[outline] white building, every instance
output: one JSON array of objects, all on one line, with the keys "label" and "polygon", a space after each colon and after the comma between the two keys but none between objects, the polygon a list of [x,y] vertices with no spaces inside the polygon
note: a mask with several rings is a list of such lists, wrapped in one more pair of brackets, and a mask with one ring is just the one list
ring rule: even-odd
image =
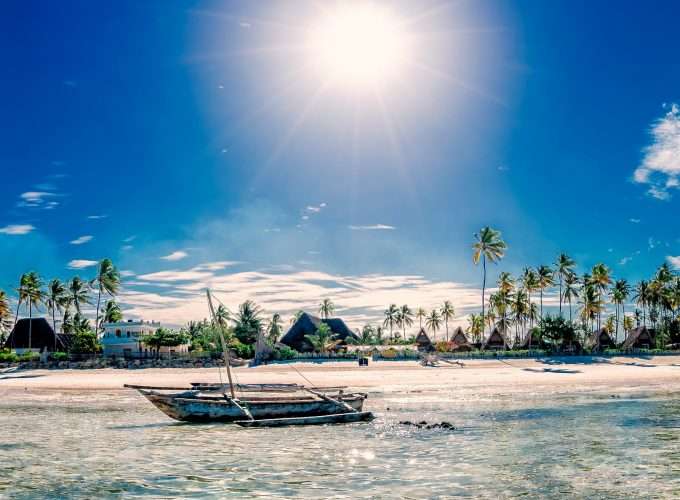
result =
[{"label": "white building", "polygon": [[[131,357],[154,357],[154,350],[145,345],[142,341],[143,337],[154,334],[161,326],[160,322],[146,321],[141,320],[137,321],[130,320],[121,322],[107,323],[103,324],[104,331],[101,341],[104,356]],[[188,353],[189,344],[184,344],[177,346],[160,348],[160,354],[170,355],[183,354]]]}]

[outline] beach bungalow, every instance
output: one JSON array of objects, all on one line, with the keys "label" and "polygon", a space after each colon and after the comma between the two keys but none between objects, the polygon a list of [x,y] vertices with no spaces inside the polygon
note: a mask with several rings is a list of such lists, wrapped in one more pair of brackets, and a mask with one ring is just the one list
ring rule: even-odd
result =
[{"label": "beach bungalow", "polygon": [[594,331],[589,337],[586,342],[586,347],[594,352],[600,352],[605,349],[612,348],[616,348],[616,344],[609,334],[607,329],[603,327],[598,330]]},{"label": "beach bungalow", "polygon": [[469,340],[462,328],[459,325],[454,331],[451,340],[453,342],[459,346],[468,345],[470,344]]},{"label": "beach bungalow", "polygon": [[340,341],[340,345],[346,344],[348,339],[359,339],[340,318],[322,319],[307,313],[302,313],[295,323],[291,326],[287,333],[281,338],[280,343],[284,344],[300,352],[308,352],[313,351],[313,346],[307,341],[306,336],[315,334],[320,324],[324,323],[328,325],[335,339]]},{"label": "beach bungalow", "polygon": [[63,352],[67,351],[70,345],[72,336],[65,334],[57,334],[54,330],[49,322],[44,318],[25,318],[17,321],[9,336],[5,342],[3,347],[7,349],[13,350],[19,354],[30,351],[37,352]]},{"label": "beach bungalow", "polygon": [[420,352],[430,352],[434,350],[434,346],[428,335],[426,333],[424,328],[420,328],[420,330],[416,337],[415,341],[417,346],[417,350]]},{"label": "beach bungalow", "polygon": [[654,336],[654,331],[645,326],[641,326],[629,331],[625,340],[622,345],[622,349],[646,349],[651,348],[655,345]]},{"label": "beach bungalow", "polygon": [[[161,326],[160,322],[148,321],[140,320],[136,321],[131,320],[103,324],[104,332],[102,336],[101,341],[104,356],[110,357],[114,356],[128,358],[133,358],[153,357],[155,354],[155,349],[151,349],[142,342],[143,337],[154,334]],[[189,350],[189,344],[184,344],[177,346],[161,346],[157,354],[161,357],[187,354]]]},{"label": "beach bungalow", "polygon": [[505,350],[511,348],[507,338],[498,328],[494,328],[490,335],[487,338],[483,345],[483,350]]}]

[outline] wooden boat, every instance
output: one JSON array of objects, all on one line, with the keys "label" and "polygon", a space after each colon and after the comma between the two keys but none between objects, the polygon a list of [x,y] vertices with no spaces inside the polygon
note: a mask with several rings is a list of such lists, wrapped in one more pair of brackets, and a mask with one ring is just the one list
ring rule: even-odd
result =
[{"label": "wooden boat", "polygon": [[[191,389],[126,385],[126,387],[135,389],[165,414],[177,420],[189,422],[232,422],[245,427],[264,427],[358,422],[373,420],[373,414],[361,411],[367,395],[360,393],[345,393],[341,387],[325,388],[310,388],[295,384],[234,384],[231,376],[229,353],[221,328],[218,328],[228,377],[228,384],[200,383],[192,383]],[[220,324],[215,317],[210,290],[207,293],[209,308],[215,324]],[[243,393],[240,398],[236,397],[236,390]]]}]

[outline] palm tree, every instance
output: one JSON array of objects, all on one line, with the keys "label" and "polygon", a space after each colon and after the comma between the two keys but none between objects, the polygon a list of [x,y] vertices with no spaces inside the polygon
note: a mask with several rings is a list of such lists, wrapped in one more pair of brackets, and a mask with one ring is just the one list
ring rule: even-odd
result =
[{"label": "palm tree", "polygon": [[274,313],[270,321],[268,328],[268,339],[271,344],[275,344],[278,340],[282,333],[281,326],[281,317],[279,313]]},{"label": "palm tree", "polygon": [[[121,321],[123,317],[122,312],[118,304],[113,300],[108,300],[105,305],[104,310],[102,316],[102,323],[113,323]],[[191,321],[188,328],[190,329],[192,328]]]},{"label": "palm tree", "polygon": [[415,314],[419,321],[419,328],[422,329],[422,323],[423,319],[427,316],[427,313],[425,309],[421,307],[418,307]]},{"label": "palm tree", "polygon": [[555,264],[556,270],[559,280],[559,310],[560,318],[562,315],[562,310],[563,292],[562,294],[563,283],[568,275],[573,274],[573,269],[575,266],[575,261],[565,253],[561,253],[558,257]]},{"label": "palm tree", "polygon": [[572,320],[572,301],[578,298],[578,278],[576,274],[572,272],[569,272],[563,276],[564,283],[564,287],[563,298],[568,302],[569,306],[569,317],[570,323]]},{"label": "palm tree", "polygon": [[628,283],[625,279],[619,279],[614,284],[611,294],[612,301],[616,306],[616,332],[615,336],[618,343],[618,336],[620,320],[619,311],[619,307],[622,307],[622,315],[625,319],[625,303],[630,293],[630,287]]},{"label": "palm tree", "polygon": [[330,299],[326,298],[321,303],[319,306],[319,312],[322,318],[327,319],[333,314],[335,310],[335,306]]},{"label": "palm tree", "polygon": [[8,295],[2,290],[0,290],[0,343],[4,341],[5,335],[8,331],[10,327],[11,323],[11,312]]},{"label": "palm tree", "polygon": [[497,284],[499,291],[504,293],[509,294],[513,292],[515,287],[515,281],[511,274],[507,272],[501,272],[498,277]]},{"label": "palm tree", "polygon": [[[606,292],[612,281],[611,276],[611,272],[607,266],[602,263],[597,263],[592,270],[592,282],[598,292],[600,307],[602,302],[602,297]],[[601,310],[597,315],[599,329],[601,322]]]},{"label": "palm tree", "polygon": [[426,326],[433,334],[433,340],[436,339],[436,332],[440,329],[441,325],[441,318],[437,310],[433,309],[427,317],[426,320]]},{"label": "palm tree", "polygon": [[215,311],[214,316],[215,320],[217,321],[218,325],[225,329],[231,319],[231,313],[224,305],[220,303]]},{"label": "palm tree", "polygon": [[105,293],[112,297],[117,293],[120,285],[120,275],[118,271],[111,260],[112,259],[105,258],[99,263],[96,277],[90,282],[90,287],[91,286],[97,289],[97,300],[95,326],[98,330],[100,324],[99,321],[99,316],[101,297],[102,293]]},{"label": "palm tree", "polygon": [[33,308],[38,306],[44,301],[44,292],[42,289],[43,283],[39,275],[35,272],[31,271],[27,275],[24,288],[24,294],[29,310],[29,328],[28,349],[30,350],[32,346],[32,316]]},{"label": "palm tree", "polygon": [[485,312],[485,298],[486,276],[486,263],[488,259],[492,264],[503,258],[507,247],[506,243],[501,238],[501,233],[487,226],[474,235],[476,240],[473,246],[473,262],[476,266],[482,259],[483,275],[482,298],[482,324],[484,324]]},{"label": "palm tree", "polygon": [[470,314],[468,318],[468,325],[466,330],[472,337],[475,342],[479,342],[484,328],[483,327],[482,319],[481,315]]},{"label": "palm tree", "polygon": [[589,321],[591,323],[590,330],[594,330],[593,321],[602,313],[602,302],[600,296],[600,294],[594,284],[589,284],[584,286],[581,295],[581,318],[585,327]]},{"label": "palm tree", "polygon": [[450,301],[446,300],[443,304],[440,311],[441,318],[445,321],[446,337],[446,341],[450,340],[449,339],[449,331],[448,324],[449,320],[453,318],[455,314],[455,310],[453,306]]},{"label": "palm tree", "polygon": [[624,316],[623,319],[624,339],[626,334],[626,333],[634,328],[634,321],[633,317],[629,316]]},{"label": "palm tree", "polygon": [[[527,294],[527,298],[529,306],[528,312],[530,313],[532,308],[531,303],[531,293],[539,289],[539,279],[537,273],[531,267],[527,267],[523,269],[522,281],[522,285]],[[534,327],[533,326],[533,319],[531,319],[531,314],[529,314],[530,320],[530,326]]]},{"label": "palm tree", "polygon": [[401,306],[399,313],[399,322],[403,330],[403,339],[406,339],[406,327],[412,326],[413,322],[413,313],[411,309],[405,304]]},{"label": "palm tree", "polygon": [[58,279],[53,279],[48,283],[45,297],[47,306],[51,313],[53,321],[53,329],[55,333],[55,343],[54,348],[56,352],[56,345],[57,339],[56,334],[57,330],[56,325],[56,316],[55,312],[57,311],[61,312],[67,304],[67,291],[65,285]]},{"label": "palm tree", "polygon": [[523,324],[523,330],[526,330],[526,322],[529,316],[529,302],[528,295],[525,289],[523,288],[517,290],[515,294],[513,295],[511,304],[512,318],[515,324],[515,338],[520,339],[519,326]]},{"label": "palm tree", "polygon": [[15,318],[14,323],[15,327],[17,322],[21,304],[28,299],[28,291],[30,287],[30,273],[23,273],[20,278],[20,283],[18,288],[16,289],[18,296]]},{"label": "palm tree", "polygon": [[304,313],[304,311],[302,310],[297,310],[293,315],[290,320],[290,323],[291,325],[298,321],[298,320]]},{"label": "palm tree", "polygon": [[646,326],[646,308],[648,304],[649,294],[649,285],[648,281],[642,280],[636,284],[633,298],[638,306],[642,307],[643,313],[643,319],[642,324]]},{"label": "palm tree", "polygon": [[330,327],[326,323],[321,323],[318,328],[315,334],[311,335],[306,335],[305,337],[312,346],[315,352],[322,353],[326,353],[338,345],[340,341],[335,339]]},{"label": "palm tree", "polygon": [[553,271],[550,267],[545,265],[538,266],[537,273],[537,278],[538,288],[540,292],[540,318],[543,319],[543,294],[544,290],[554,285],[554,275]]},{"label": "palm tree", "polygon": [[73,305],[75,308],[77,313],[81,314],[81,305],[89,303],[89,292],[86,282],[77,276],[74,276],[68,284],[68,306]]},{"label": "palm tree", "polygon": [[393,328],[395,324],[398,325],[400,312],[398,307],[394,304],[390,304],[388,308],[384,312],[385,318],[383,322],[383,326],[389,327],[390,333],[390,340],[393,340]]},{"label": "palm tree", "polygon": [[361,330],[358,334],[358,345],[369,345],[373,343],[374,339],[375,331],[372,325],[366,324]]}]

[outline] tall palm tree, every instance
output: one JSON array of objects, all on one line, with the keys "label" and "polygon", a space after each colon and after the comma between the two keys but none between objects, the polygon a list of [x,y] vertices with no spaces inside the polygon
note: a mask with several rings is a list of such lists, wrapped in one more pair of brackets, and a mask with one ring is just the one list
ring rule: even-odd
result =
[{"label": "tall palm tree", "polygon": [[441,328],[441,318],[438,311],[434,308],[427,317],[426,320],[426,326],[433,334],[433,340],[435,340],[437,331]]},{"label": "tall palm tree", "polygon": [[649,294],[649,285],[648,281],[642,280],[637,283],[635,287],[633,298],[637,305],[641,307],[643,312],[643,320],[642,322],[643,326],[646,325],[646,308],[648,304]]},{"label": "tall palm tree", "polygon": [[550,267],[545,265],[540,265],[536,271],[537,277],[538,288],[540,293],[540,318],[543,319],[543,293],[545,289],[549,288],[554,285],[554,272]]},{"label": "tall palm tree", "polygon": [[511,274],[507,272],[501,272],[498,277],[497,284],[499,291],[509,294],[513,292],[515,287],[515,281]]},{"label": "tall palm tree", "polygon": [[45,298],[46,304],[51,313],[53,321],[53,329],[55,334],[54,343],[54,348],[56,352],[57,337],[56,336],[57,331],[56,324],[56,311],[61,312],[67,303],[67,291],[65,285],[58,279],[53,279],[48,283]]},{"label": "tall palm tree", "polygon": [[[530,313],[532,308],[531,301],[531,294],[539,289],[539,279],[537,274],[535,270],[530,267],[525,267],[523,271],[522,278],[522,285],[527,294],[528,306],[528,312]],[[529,314],[530,321],[530,325],[533,326],[533,319],[531,318],[531,314]]]},{"label": "tall palm tree", "polygon": [[519,327],[523,324],[523,330],[526,330],[526,322],[529,316],[529,304],[528,295],[525,289],[523,288],[517,290],[513,296],[511,304],[512,318],[515,324],[515,338],[520,339]]},{"label": "tall palm tree", "polygon": [[319,313],[323,319],[327,319],[333,314],[335,310],[335,306],[333,302],[329,299],[325,297],[319,306]]},{"label": "tall palm tree", "polygon": [[29,311],[29,328],[28,349],[32,349],[32,318],[33,308],[38,306],[44,301],[44,292],[42,288],[43,284],[42,280],[36,272],[30,271],[32,272],[27,273],[27,278],[24,289],[25,297]]},{"label": "tall palm tree", "polygon": [[281,317],[279,313],[274,313],[270,321],[268,328],[268,339],[271,344],[273,344],[277,342],[282,333],[281,326]]},{"label": "tall palm tree", "polygon": [[222,328],[227,327],[229,322],[232,318],[231,312],[223,304],[219,304],[214,314],[214,318],[217,322]]},{"label": "tall palm tree", "polygon": [[[598,263],[593,268],[591,272],[592,274],[592,282],[598,292],[600,305],[602,305],[602,298],[606,293],[612,281],[610,269],[602,263]],[[600,328],[601,322],[601,311],[599,311],[597,316],[598,322],[598,329]]]},{"label": "tall palm tree", "polygon": [[118,291],[120,284],[120,275],[118,271],[111,260],[112,259],[105,258],[99,263],[96,277],[90,282],[90,285],[97,290],[97,299],[96,312],[95,327],[98,331],[100,325],[99,320],[100,305],[102,293],[107,293],[110,297],[114,297]]},{"label": "tall palm tree", "polygon": [[2,290],[0,290],[0,342],[4,339],[7,332],[8,332],[11,325],[11,310],[8,297],[6,293]]},{"label": "tall palm tree", "polygon": [[446,335],[446,341],[450,340],[449,339],[449,331],[448,324],[449,320],[454,318],[455,313],[455,309],[450,301],[446,300],[443,304],[440,310],[440,314],[445,323]]},{"label": "tall palm tree", "polygon": [[563,280],[564,287],[563,296],[564,300],[568,302],[569,306],[569,317],[570,323],[572,320],[572,304],[573,300],[578,298],[578,283],[579,285],[578,277],[575,273],[569,272],[564,275]]},{"label": "tall palm tree", "polygon": [[[625,303],[630,294],[630,286],[626,279],[620,279],[615,281],[611,294],[612,301],[616,306],[616,332],[615,336],[618,343],[618,336],[620,320],[619,311],[620,306],[622,309],[622,315],[625,319]],[[625,327],[624,329],[624,335],[625,333]]]},{"label": "tall palm tree", "polygon": [[562,310],[563,292],[562,294],[563,283],[568,275],[573,274],[573,269],[575,266],[575,261],[565,253],[561,253],[558,257],[555,264],[555,268],[559,281],[559,310],[560,318],[562,315]]},{"label": "tall palm tree", "polygon": [[393,331],[394,325],[398,325],[399,321],[400,311],[396,304],[390,304],[388,308],[384,312],[384,317],[383,326],[388,327],[390,331],[390,340],[393,340]]},{"label": "tall palm tree", "polygon": [[419,321],[419,328],[423,329],[422,328],[422,323],[423,319],[427,316],[427,313],[425,309],[421,307],[418,307],[415,314]]},{"label": "tall palm tree", "polygon": [[73,305],[75,308],[77,313],[81,314],[81,305],[89,304],[89,293],[87,283],[76,275],[70,281],[68,284],[68,306]]},{"label": "tall palm tree", "polygon": [[16,289],[18,297],[15,317],[14,324],[16,326],[20,309],[21,304],[28,299],[28,293],[30,286],[30,279],[31,281],[30,273],[23,273],[20,277],[19,287]]},{"label": "tall palm tree", "polygon": [[401,306],[399,313],[399,322],[403,330],[403,339],[406,339],[406,328],[412,326],[413,322],[413,313],[411,309],[405,304]]},{"label": "tall palm tree", "polygon": [[474,342],[480,342],[482,333],[484,328],[482,321],[481,313],[478,315],[473,313],[469,315],[468,320],[468,325],[466,330],[472,337]]},{"label": "tall palm tree", "polygon": [[507,246],[505,242],[501,239],[501,233],[487,226],[482,228],[479,232],[474,235],[475,239],[473,246],[473,262],[476,266],[482,260],[483,274],[482,299],[482,322],[484,325],[485,311],[486,266],[487,260],[492,263],[497,262],[504,257]]}]

